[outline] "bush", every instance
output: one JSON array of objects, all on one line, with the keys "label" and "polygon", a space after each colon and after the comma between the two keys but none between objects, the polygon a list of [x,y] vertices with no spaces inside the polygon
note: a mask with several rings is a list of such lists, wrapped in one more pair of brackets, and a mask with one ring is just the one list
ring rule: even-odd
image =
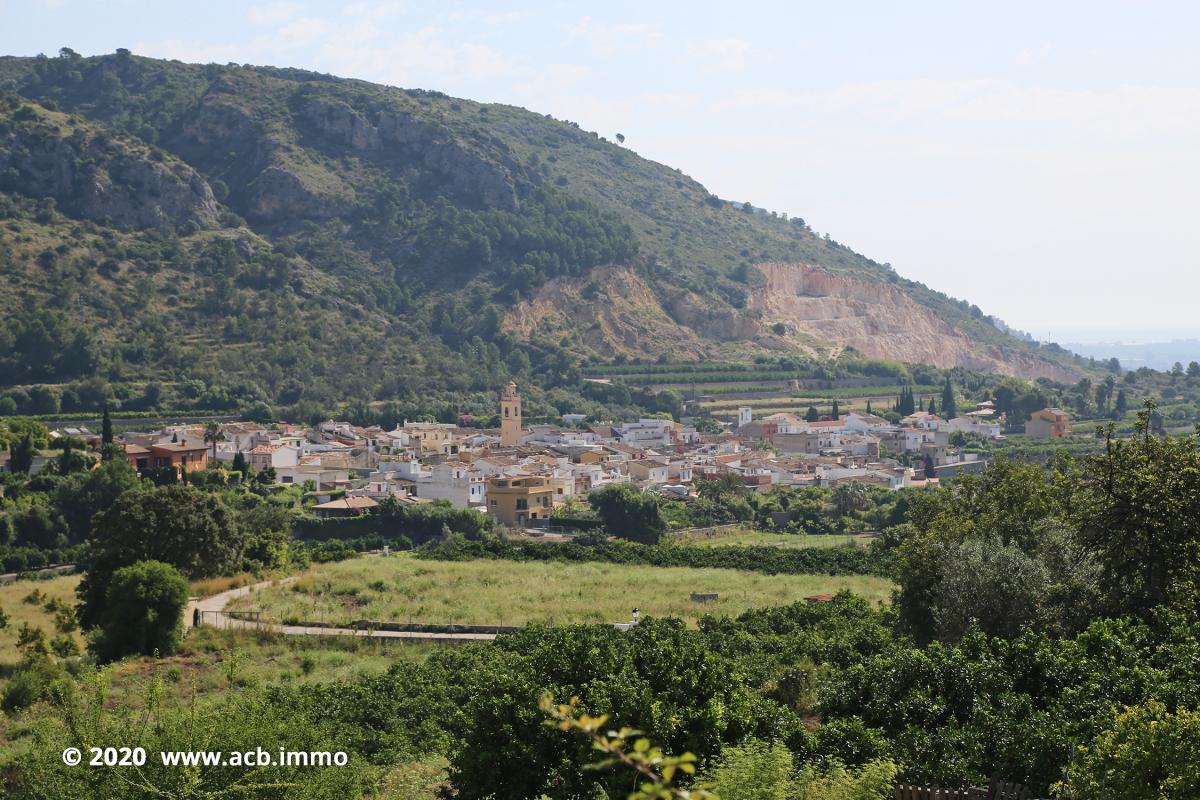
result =
[{"label": "bush", "polygon": [[79,655],[80,651],[77,643],[69,634],[61,634],[50,641],[50,650],[57,656],[61,658],[66,658]]},{"label": "bush", "polygon": [[849,769],[836,761],[825,771],[818,771],[812,764],[804,766],[797,774],[793,796],[798,800],[886,800],[892,796],[894,782],[899,770],[893,762],[880,760],[871,762],[856,770]]},{"label": "bush", "polygon": [[1165,800],[1183,800],[1200,796],[1200,713],[1185,711],[1169,713],[1161,703],[1152,701],[1144,705],[1127,709],[1117,717],[1111,729],[1102,732],[1089,746],[1081,748],[1068,773],[1071,796],[1077,800],[1138,800],[1149,797]]},{"label": "bush", "polygon": [[175,652],[181,639],[183,613],[188,597],[188,584],[182,574],[171,565],[156,561],[141,561],[114,572],[107,594],[107,602],[101,635],[96,640],[97,653],[102,659],[113,660],[132,654],[165,656]]},{"label": "bush", "polygon": [[49,698],[54,682],[68,678],[62,665],[43,653],[26,659],[22,664],[6,687],[0,705],[5,711],[11,712],[27,708],[40,700]]},{"label": "bush", "polygon": [[792,779],[792,756],[787,747],[781,743],[770,744],[752,739],[740,745],[725,748],[713,766],[710,773],[702,779],[721,800],[785,800],[789,798]]}]

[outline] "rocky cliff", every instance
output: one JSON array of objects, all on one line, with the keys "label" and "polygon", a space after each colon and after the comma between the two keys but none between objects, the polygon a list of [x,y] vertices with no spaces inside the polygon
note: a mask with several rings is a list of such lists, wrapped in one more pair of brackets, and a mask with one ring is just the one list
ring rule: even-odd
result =
[{"label": "rocky cliff", "polygon": [[52,198],[66,212],[124,230],[154,228],[167,225],[200,229],[215,226],[219,210],[209,184],[192,168],[140,142],[106,132],[8,97],[0,114],[0,188],[39,198]]}]

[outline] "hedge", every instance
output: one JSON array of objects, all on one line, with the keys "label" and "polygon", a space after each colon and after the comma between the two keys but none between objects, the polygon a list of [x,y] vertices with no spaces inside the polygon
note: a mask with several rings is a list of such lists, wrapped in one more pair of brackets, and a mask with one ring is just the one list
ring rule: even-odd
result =
[{"label": "hedge", "polygon": [[888,575],[888,561],[878,552],[852,547],[826,548],[782,548],[767,546],[741,546],[701,547],[672,544],[646,545],[623,541],[551,543],[521,542],[490,539],[482,541],[464,541],[428,545],[417,551],[417,557],[432,560],[462,561],[478,559],[499,559],[521,561],[600,562],[668,567],[723,568],[777,574]]}]

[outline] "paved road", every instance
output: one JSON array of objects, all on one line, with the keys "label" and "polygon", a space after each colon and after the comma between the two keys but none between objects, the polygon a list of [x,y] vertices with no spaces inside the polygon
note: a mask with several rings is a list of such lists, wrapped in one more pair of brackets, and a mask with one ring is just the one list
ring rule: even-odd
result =
[{"label": "paved road", "polygon": [[[209,614],[204,624],[214,624],[221,629],[242,628],[275,632],[285,635],[306,636],[352,636],[397,639],[409,639],[431,641],[489,641],[495,639],[496,634],[478,633],[442,633],[399,631],[372,631],[357,629],[284,625],[236,619],[223,614]],[[232,598],[246,595],[258,589],[272,585],[275,581],[264,581],[258,583],[228,590],[206,598],[190,601],[186,610],[185,625],[192,626],[196,610],[203,612],[221,612]],[[296,577],[289,577],[277,582],[283,584],[295,581]]]}]

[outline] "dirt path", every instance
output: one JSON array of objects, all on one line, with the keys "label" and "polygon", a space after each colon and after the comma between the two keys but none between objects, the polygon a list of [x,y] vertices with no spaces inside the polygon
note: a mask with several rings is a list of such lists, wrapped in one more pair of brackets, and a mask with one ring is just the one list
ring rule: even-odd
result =
[{"label": "dirt path", "polygon": [[495,639],[496,634],[478,633],[445,633],[394,631],[372,631],[359,629],[280,625],[233,618],[216,612],[222,612],[229,601],[274,584],[284,584],[296,581],[294,576],[277,581],[265,581],[229,590],[204,598],[190,601],[185,613],[185,625],[192,628],[198,611],[202,612],[200,616],[208,618],[202,623],[224,629],[239,628],[270,631],[285,635],[306,636],[351,636],[398,639],[414,639],[432,641],[489,641]]}]

